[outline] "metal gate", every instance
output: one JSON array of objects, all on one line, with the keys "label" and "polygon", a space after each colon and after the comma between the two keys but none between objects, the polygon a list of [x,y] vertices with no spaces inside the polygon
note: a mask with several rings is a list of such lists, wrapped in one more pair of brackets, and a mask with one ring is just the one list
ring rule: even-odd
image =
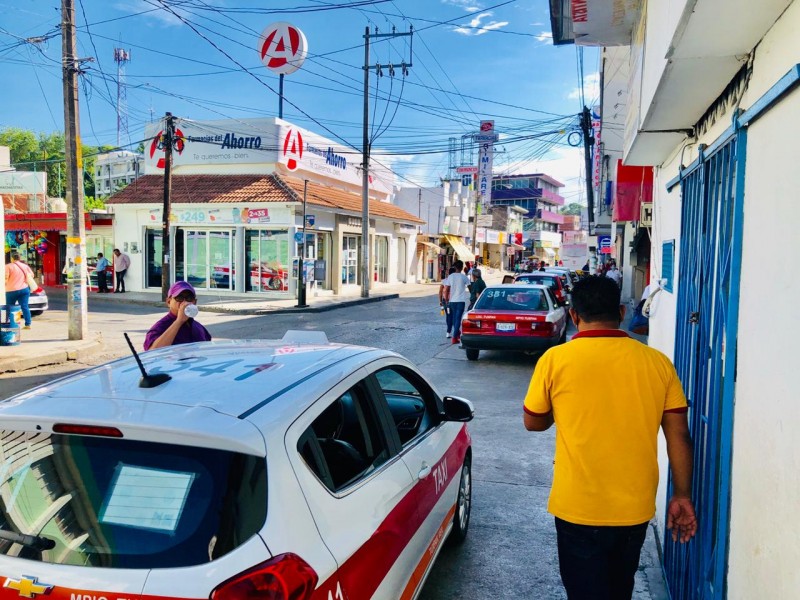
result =
[{"label": "metal gate", "polygon": [[[681,175],[682,211],[676,327],[675,364],[689,403],[689,424],[694,444],[693,496],[698,518],[698,533],[692,541],[684,545],[673,543],[668,531],[665,540],[665,568],[668,586],[672,600],[724,599],[729,519],[730,479],[738,306],[741,253],[741,223],[746,129],[731,129],[711,147],[701,149],[699,160]],[[673,486],[670,479],[668,497]]]}]

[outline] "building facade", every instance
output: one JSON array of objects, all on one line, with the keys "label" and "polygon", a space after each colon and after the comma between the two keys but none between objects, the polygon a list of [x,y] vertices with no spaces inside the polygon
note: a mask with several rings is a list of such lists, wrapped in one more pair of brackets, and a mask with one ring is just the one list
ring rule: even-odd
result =
[{"label": "building facade", "polygon": [[95,196],[99,198],[105,198],[122,189],[144,173],[144,155],[129,151],[116,151],[97,155],[94,167]]},{"label": "building facade", "polygon": [[[170,221],[170,280],[186,280],[200,290],[228,293],[263,293],[285,298],[296,295],[301,268],[311,294],[359,294],[363,284],[361,175],[343,150],[328,140],[279,119],[244,120],[178,123],[176,133],[180,138],[174,156]],[[144,167],[147,174],[107,200],[115,215],[116,246],[131,256],[131,266],[125,282],[129,290],[161,288],[164,157],[158,141],[164,131],[151,126],[145,134],[151,140]],[[413,267],[420,219],[390,203],[391,174],[378,170],[370,176],[369,227],[369,264],[366,271],[370,287],[417,280]]]},{"label": "building facade", "polygon": [[[800,280],[792,275],[800,207],[795,199],[800,182],[792,132],[800,105],[800,38],[800,3],[792,0],[767,0],[732,4],[711,0],[649,0],[624,6],[610,0],[582,3],[579,21],[571,12],[577,0],[551,3],[554,43],[573,42],[620,48],[606,55],[605,72],[614,73],[613,59],[630,75],[612,96],[603,90],[604,118],[615,104],[623,107],[622,164],[654,168],[651,226],[646,228],[651,253],[649,285],[656,290],[650,314],[649,344],[673,358],[690,404],[689,423],[695,449],[693,495],[699,522],[698,535],[685,547],[673,543],[668,535],[663,538],[665,575],[672,599],[705,599],[794,598],[800,589],[798,529],[793,513],[800,500],[797,471],[800,443],[795,432],[800,421],[792,372],[795,366],[800,319],[782,318],[779,326],[765,324],[764,315],[794,315]],[[670,488],[663,442],[660,447],[661,479],[656,519],[663,534],[665,503]]]}]

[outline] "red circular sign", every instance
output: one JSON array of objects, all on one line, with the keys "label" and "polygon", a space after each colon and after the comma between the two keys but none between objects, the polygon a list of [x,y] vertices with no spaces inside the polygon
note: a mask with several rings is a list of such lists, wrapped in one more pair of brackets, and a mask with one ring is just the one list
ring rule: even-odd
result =
[{"label": "red circular sign", "polygon": [[287,22],[277,22],[266,27],[259,38],[259,53],[262,61],[266,67],[279,74],[289,74],[299,69],[307,56],[307,39],[301,30]]}]

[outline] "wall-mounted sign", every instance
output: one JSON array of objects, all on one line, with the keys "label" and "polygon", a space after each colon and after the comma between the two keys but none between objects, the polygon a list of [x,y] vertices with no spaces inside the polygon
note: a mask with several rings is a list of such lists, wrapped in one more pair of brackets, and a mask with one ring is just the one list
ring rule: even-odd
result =
[{"label": "wall-mounted sign", "polygon": [[258,50],[262,61],[265,66],[277,74],[284,75],[293,73],[300,68],[306,57],[308,49],[306,37],[300,29],[286,22],[278,22],[267,26],[259,38]]},{"label": "wall-mounted sign", "polygon": [[478,171],[478,167],[476,166],[461,166],[456,168],[456,172],[459,174],[470,174],[477,173]]},{"label": "wall-mounted sign", "polygon": [[652,227],[653,211],[653,202],[643,202],[640,206],[640,212],[639,227]]},{"label": "wall-mounted sign", "polygon": [[484,141],[480,142],[479,150],[478,171],[478,193],[481,202],[485,204],[489,203],[491,196],[493,157],[494,123],[493,119],[480,122],[480,129],[481,133],[478,137],[485,136],[491,138]]},{"label": "wall-mounted sign", "polygon": [[598,236],[598,245],[600,249],[600,254],[612,254],[612,249],[611,236]]}]

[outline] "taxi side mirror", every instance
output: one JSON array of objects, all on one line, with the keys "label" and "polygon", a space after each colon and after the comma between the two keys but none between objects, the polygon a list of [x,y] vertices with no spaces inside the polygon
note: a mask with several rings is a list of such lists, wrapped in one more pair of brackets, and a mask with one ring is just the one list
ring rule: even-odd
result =
[{"label": "taxi side mirror", "polygon": [[463,422],[467,422],[472,420],[474,416],[474,408],[472,402],[464,398],[452,396],[445,396],[443,399],[444,414],[442,415],[446,421]]}]

